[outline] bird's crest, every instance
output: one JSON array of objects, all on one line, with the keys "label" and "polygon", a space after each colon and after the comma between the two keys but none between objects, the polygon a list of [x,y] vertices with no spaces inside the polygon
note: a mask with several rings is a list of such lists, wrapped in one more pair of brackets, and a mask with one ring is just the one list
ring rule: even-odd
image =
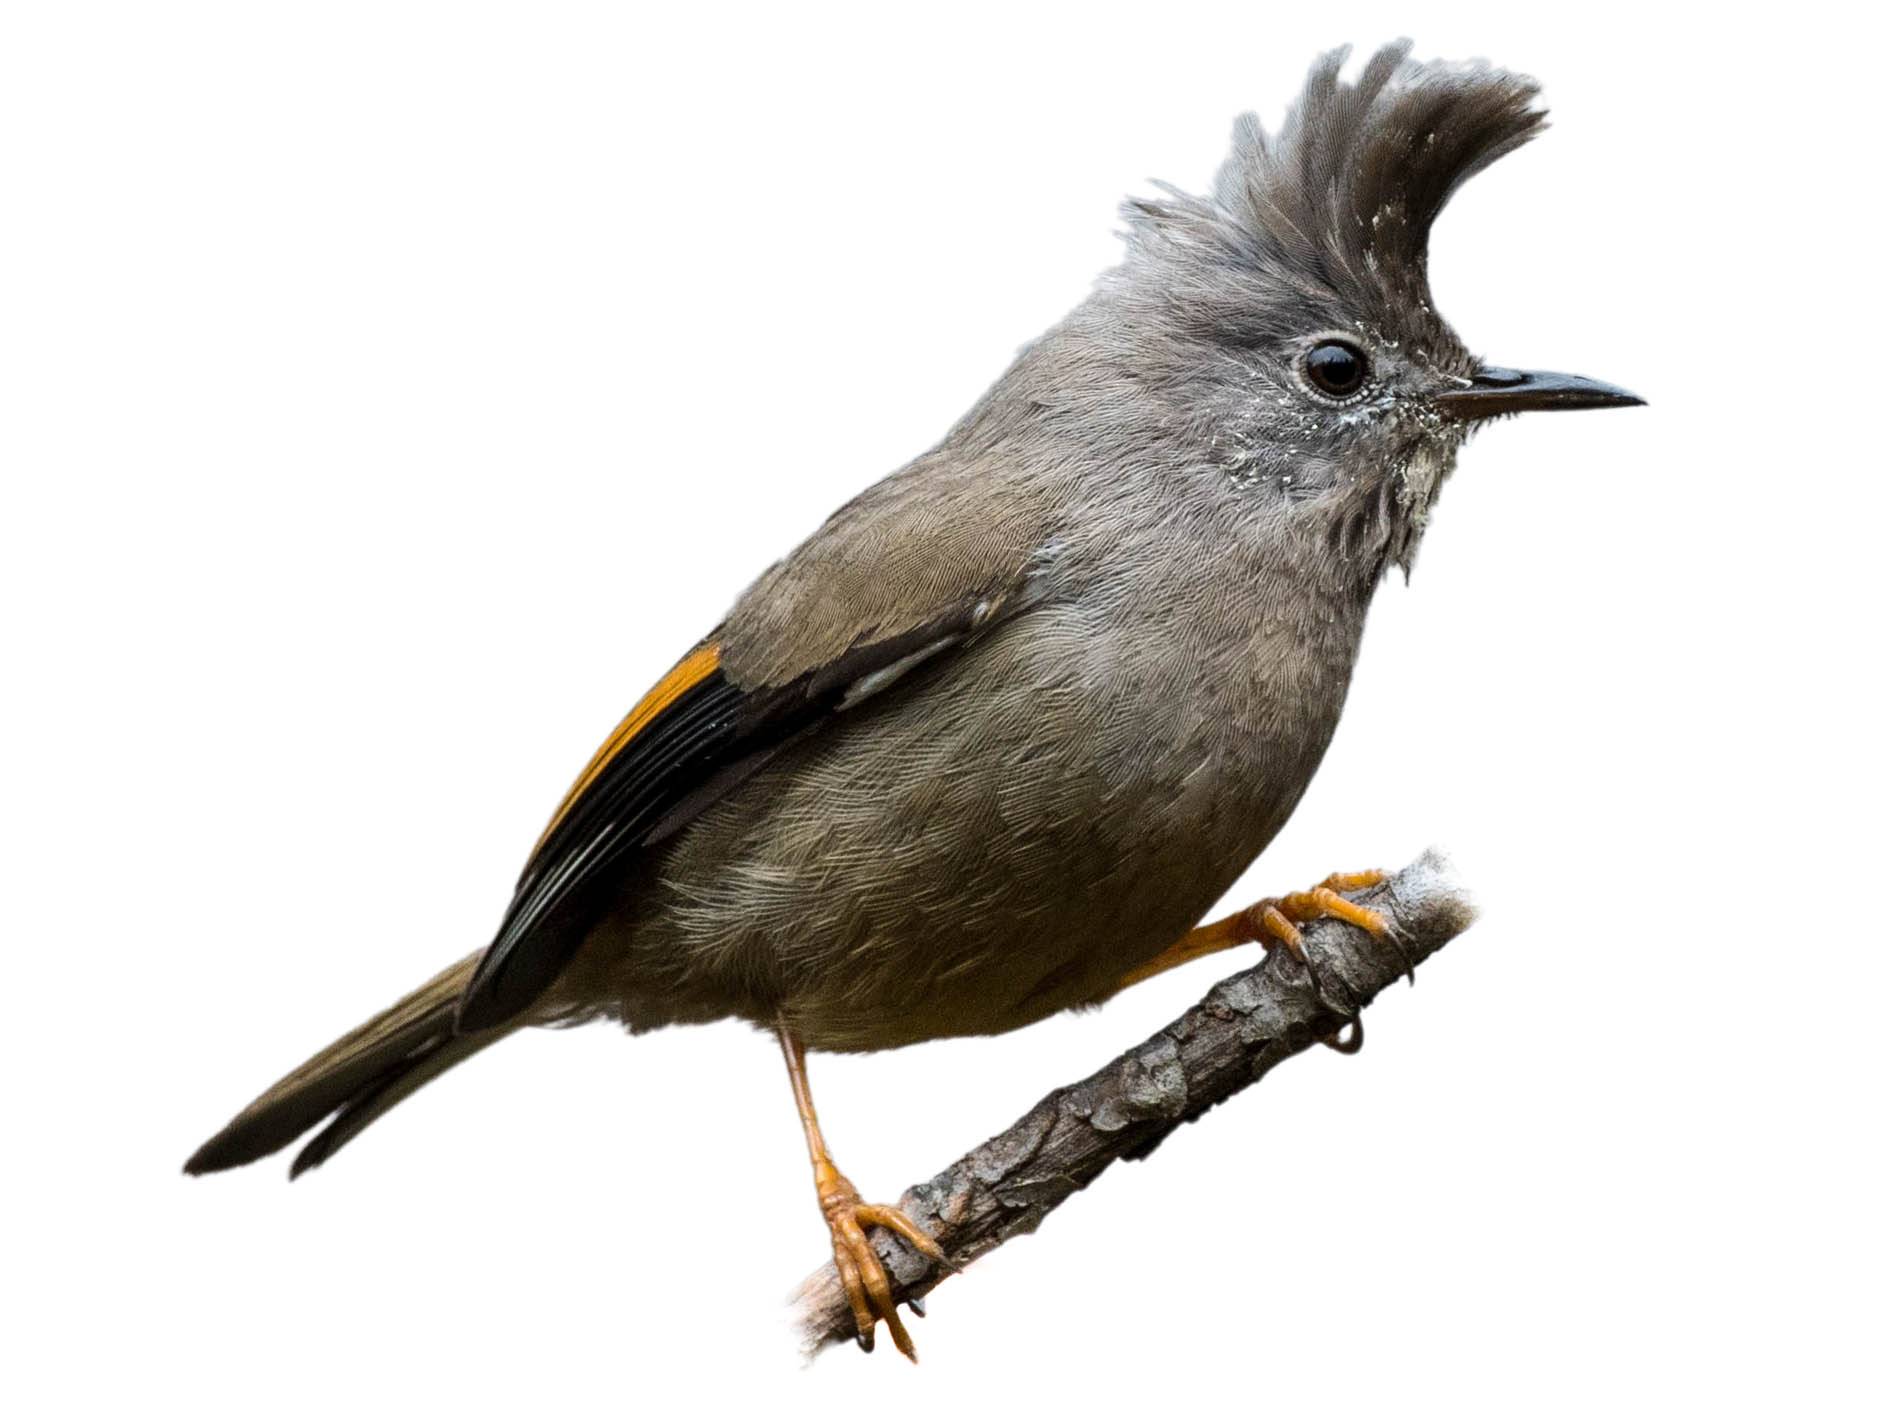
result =
[{"label": "bird's crest", "polygon": [[1430,227],[1451,196],[1468,178],[1535,135],[1546,122],[1535,80],[1478,63],[1420,62],[1409,57],[1407,40],[1379,50],[1352,82],[1341,76],[1349,51],[1341,48],[1319,58],[1280,131],[1271,135],[1252,113],[1237,120],[1232,151],[1207,202],[1169,190],[1166,199],[1135,201],[1128,208],[1135,248],[1148,252],[1168,235],[1189,254],[1208,254],[1280,279],[1294,290],[1325,294],[1362,315],[1380,318],[1429,305],[1425,265]]}]

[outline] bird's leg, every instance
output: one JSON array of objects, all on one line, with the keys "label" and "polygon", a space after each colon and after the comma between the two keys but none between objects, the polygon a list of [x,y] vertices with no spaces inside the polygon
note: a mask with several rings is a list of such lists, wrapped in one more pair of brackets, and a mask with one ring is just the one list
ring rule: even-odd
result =
[{"label": "bird's leg", "polygon": [[786,1026],[778,1024],[777,1030],[810,1155],[820,1207],[830,1233],[834,1261],[856,1322],[857,1338],[863,1351],[873,1351],[875,1323],[885,1321],[896,1347],[911,1360],[917,1360],[914,1344],[899,1318],[889,1278],[868,1240],[868,1228],[883,1227],[893,1232],[926,1257],[949,1270],[955,1270],[939,1245],[896,1206],[863,1203],[853,1185],[834,1164],[821,1133],[805,1071],[805,1053],[799,1040]]},{"label": "bird's leg", "polygon": [[1385,917],[1346,898],[1347,894],[1378,885],[1385,877],[1381,870],[1332,873],[1320,885],[1276,898],[1262,900],[1226,918],[1194,928],[1156,956],[1123,975],[1116,992],[1200,957],[1255,941],[1267,946],[1280,942],[1309,968],[1298,923],[1325,917],[1337,917],[1396,947],[1412,980],[1412,963]]}]

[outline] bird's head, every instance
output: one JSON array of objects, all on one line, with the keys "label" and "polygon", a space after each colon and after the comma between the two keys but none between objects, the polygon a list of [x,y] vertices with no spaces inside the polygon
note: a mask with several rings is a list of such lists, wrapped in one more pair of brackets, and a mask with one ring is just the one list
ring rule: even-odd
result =
[{"label": "bird's head", "polygon": [[1493,368],[1469,351],[1434,309],[1427,281],[1428,236],[1435,217],[1464,180],[1537,134],[1545,120],[1533,80],[1485,66],[1416,62],[1402,42],[1381,50],[1352,82],[1341,77],[1346,50],[1320,59],[1281,130],[1272,136],[1249,114],[1237,122],[1232,151],[1209,198],[1172,191],[1127,205],[1129,254],[1096,299],[1109,332],[1124,336],[1135,374],[1152,379],[1189,428],[1189,443],[1260,512],[1308,517],[1340,558],[1375,576],[1390,563],[1409,566],[1428,513],[1466,435],[1486,419],[1525,411],[1636,405],[1638,397],[1579,376]]}]

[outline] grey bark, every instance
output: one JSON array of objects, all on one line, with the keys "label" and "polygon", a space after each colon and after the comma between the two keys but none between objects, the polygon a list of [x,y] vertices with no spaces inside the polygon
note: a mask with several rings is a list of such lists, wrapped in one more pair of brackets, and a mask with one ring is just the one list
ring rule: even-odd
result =
[{"label": "grey bark", "polygon": [[[1027,1114],[929,1180],[907,1189],[898,1205],[935,1238],[957,1266],[965,1267],[1014,1237],[1034,1230],[1050,1212],[1120,1158],[1143,1159],[1181,1122],[1191,1121],[1263,1077],[1276,1063],[1323,1042],[1349,1052],[1361,1045],[1360,1010],[1406,972],[1402,952],[1339,920],[1321,920],[1302,926],[1316,979],[1281,947],[1254,967],[1222,980],[1178,1019],[1093,1074],[1046,1096]],[[1408,955],[1419,964],[1472,924],[1476,911],[1442,856],[1430,851],[1374,889],[1350,897],[1390,918]],[[854,1322],[831,1262],[805,1280],[796,1292],[799,1327],[809,1353],[854,1335]],[[949,1275],[890,1234],[876,1229],[871,1239],[901,1301],[920,1300]]]}]

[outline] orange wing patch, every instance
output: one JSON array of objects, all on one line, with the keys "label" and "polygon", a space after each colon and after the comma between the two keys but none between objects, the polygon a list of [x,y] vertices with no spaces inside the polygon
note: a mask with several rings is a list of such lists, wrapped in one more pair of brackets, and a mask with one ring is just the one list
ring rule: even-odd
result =
[{"label": "orange wing patch", "polygon": [[689,653],[658,682],[617,726],[587,764],[562,801],[535,845],[531,860],[587,790],[638,733],[669,707],[719,667],[719,649],[714,643],[705,643]]}]

